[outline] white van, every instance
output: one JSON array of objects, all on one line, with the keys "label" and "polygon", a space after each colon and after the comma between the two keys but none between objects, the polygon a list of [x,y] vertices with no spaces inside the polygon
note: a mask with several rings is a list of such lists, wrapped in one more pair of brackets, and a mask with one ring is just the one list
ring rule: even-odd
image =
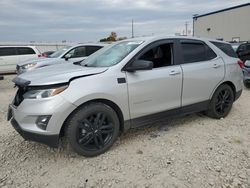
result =
[{"label": "white van", "polygon": [[0,74],[9,73],[14,73],[16,70],[16,65],[20,62],[25,61],[29,59],[32,59],[41,57],[41,53],[40,52],[36,47],[32,46],[0,46]]}]

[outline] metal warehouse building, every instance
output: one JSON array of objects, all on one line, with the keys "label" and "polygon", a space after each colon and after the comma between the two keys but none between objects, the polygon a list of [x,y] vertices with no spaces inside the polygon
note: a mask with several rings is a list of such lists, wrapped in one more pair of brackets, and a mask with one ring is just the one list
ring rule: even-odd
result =
[{"label": "metal warehouse building", "polygon": [[217,11],[201,15],[195,15],[193,18],[193,24],[194,36],[199,37],[203,37],[223,40],[226,41],[233,41],[237,42],[250,41],[250,3],[246,3],[248,4],[244,4],[237,6]]}]

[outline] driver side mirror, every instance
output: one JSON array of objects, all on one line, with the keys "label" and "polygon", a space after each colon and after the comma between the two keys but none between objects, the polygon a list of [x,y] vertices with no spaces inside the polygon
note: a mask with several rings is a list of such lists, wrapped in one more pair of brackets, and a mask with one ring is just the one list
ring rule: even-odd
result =
[{"label": "driver side mirror", "polygon": [[68,53],[68,54],[65,55],[64,58],[67,62],[69,58],[70,59],[72,56],[72,55]]},{"label": "driver side mirror", "polygon": [[124,69],[129,72],[134,72],[140,70],[152,70],[153,68],[153,62],[151,61],[141,60],[137,60],[133,62],[132,63]]}]

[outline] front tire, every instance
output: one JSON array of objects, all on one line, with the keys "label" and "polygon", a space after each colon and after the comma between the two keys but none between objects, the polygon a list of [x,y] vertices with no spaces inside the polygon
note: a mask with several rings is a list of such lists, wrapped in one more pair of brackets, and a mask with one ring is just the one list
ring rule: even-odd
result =
[{"label": "front tire", "polygon": [[69,143],[73,150],[79,154],[87,157],[91,157],[99,155],[107,151],[111,147],[118,137],[120,128],[119,130],[120,125],[118,117],[115,111],[110,107],[102,103],[90,103],[79,108],[70,118],[67,125],[66,130],[66,135],[68,139]]},{"label": "front tire", "polygon": [[228,85],[224,84],[224,85],[219,86],[215,92],[210,102],[209,107],[207,113],[208,116],[214,118],[218,119],[226,117],[230,111],[232,107],[234,100],[234,94],[232,88]]}]

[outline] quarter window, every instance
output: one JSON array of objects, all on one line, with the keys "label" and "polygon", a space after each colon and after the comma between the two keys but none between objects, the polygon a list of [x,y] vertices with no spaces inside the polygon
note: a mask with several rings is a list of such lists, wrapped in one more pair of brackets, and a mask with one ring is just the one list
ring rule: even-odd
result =
[{"label": "quarter window", "polygon": [[218,56],[213,52],[214,51],[205,44],[200,42],[181,42],[181,46],[182,50],[183,58],[184,63],[191,63],[196,62],[207,61],[215,58]]},{"label": "quarter window", "polygon": [[231,57],[233,57],[237,58],[237,55],[233,49],[233,47],[229,44],[218,42],[210,42],[213,44],[221,50],[226,54]]},{"label": "quarter window", "polygon": [[26,55],[35,54],[35,51],[33,49],[26,47],[19,47],[17,48],[18,54],[19,55]]},{"label": "quarter window", "polygon": [[12,47],[8,47],[4,48],[0,48],[0,56],[9,56],[18,55],[16,53],[16,49]]},{"label": "quarter window", "polygon": [[140,56],[139,59],[140,60],[152,61],[154,66],[153,67],[153,68],[157,68],[162,67],[169,66],[173,64],[173,43],[166,43],[168,44],[163,44],[152,48],[147,51]]}]

